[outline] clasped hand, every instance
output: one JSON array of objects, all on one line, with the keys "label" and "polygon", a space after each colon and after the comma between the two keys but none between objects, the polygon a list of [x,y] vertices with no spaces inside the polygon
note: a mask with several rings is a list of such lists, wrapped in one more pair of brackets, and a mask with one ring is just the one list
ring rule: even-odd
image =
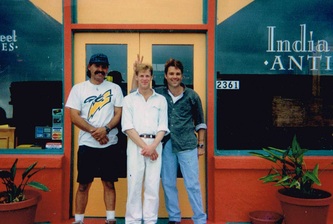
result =
[{"label": "clasped hand", "polygon": [[151,145],[147,145],[146,147],[142,148],[141,152],[141,156],[142,155],[146,157],[151,157],[149,158],[153,161],[157,159],[159,155],[158,154],[155,148]]},{"label": "clasped hand", "polygon": [[106,135],[106,131],[104,127],[99,127],[101,128],[95,128],[92,130],[90,132],[93,138],[97,141],[102,145],[107,144],[109,140],[108,136]]}]

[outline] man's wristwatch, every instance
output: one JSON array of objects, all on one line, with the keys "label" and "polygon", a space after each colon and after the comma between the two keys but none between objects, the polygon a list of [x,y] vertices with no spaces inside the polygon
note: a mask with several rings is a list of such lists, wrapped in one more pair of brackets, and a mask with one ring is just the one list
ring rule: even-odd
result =
[{"label": "man's wristwatch", "polygon": [[203,148],[204,146],[204,144],[197,144],[198,149],[199,148]]},{"label": "man's wristwatch", "polygon": [[107,125],[105,126],[104,126],[106,130],[106,132],[108,135],[111,130]]}]

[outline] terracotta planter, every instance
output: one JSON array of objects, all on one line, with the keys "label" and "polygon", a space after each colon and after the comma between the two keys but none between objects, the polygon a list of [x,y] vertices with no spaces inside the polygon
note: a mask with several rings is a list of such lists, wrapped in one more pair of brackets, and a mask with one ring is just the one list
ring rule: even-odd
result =
[{"label": "terracotta planter", "polygon": [[0,204],[0,224],[34,224],[36,211],[38,202],[41,200],[41,195],[39,192],[31,190],[25,190],[25,193],[27,200],[19,202],[12,203],[6,204]]},{"label": "terracotta planter", "polygon": [[277,193],[277,197],[280,201],[284,216],[285,224],[292,224],[296,223],[309,224],[327,224],[327,218],[329,207],[333,199],[332,195],[329,192],[321,191],[329,195],[328,197],[319,199],[309,199],[297,198],[285,195],[281,193],[283,189],[280,189]]},{"label": "terracotta planter", "polygon": [[270,211],[254,211],[249,213],[249,217],[252,224],[281,224],[283,220],[283,216],[280,214],[276,212]]}]

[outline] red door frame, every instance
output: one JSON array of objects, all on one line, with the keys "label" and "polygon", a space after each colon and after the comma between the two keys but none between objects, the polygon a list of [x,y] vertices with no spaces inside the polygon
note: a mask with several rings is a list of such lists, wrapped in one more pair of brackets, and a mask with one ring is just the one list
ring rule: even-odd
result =
[{"label": "red door frame", "polygon": [[[133,30],[149,32],[169,32],[171,31],[181,33],[181,32],[206,33],[207,37],[207,92],[207,123],[208,127],[207,134],[207,195],[207,205],[209,217],[210,220],[214,220],[214,204],[212,199],[214,198],[213,192],[210,186],[214,186],[214,167],[213,163],[214,151],[214,128],[214,110],[215,94],[214,90],[215,86],[214,70],[215,28],[215,22],[216,0],[207,0],[207,12],[203,13],[207,15],[207,24],[191,24],[187,25],[177,24],[95,24],[78,24],[72,23],[72,0],[64,0],[64,98],[65,100],[68,96],[73,83],[73,66],[72,62],[73,56],[72,52],[73,46],[73,35],[77,32],[93,32],[102,30],[107,32],[124,31],[133,31]],[[71,187],[71,163],[72,157],[71,153],[72,143],[72,126],[70,121],[69,112],[66,110],[64,114],[64,136],[67,136],[64,140],[64,184],[63,192],[64,197],[63,203],[62,216],[65,220],[68,217],[70,209]]]}]

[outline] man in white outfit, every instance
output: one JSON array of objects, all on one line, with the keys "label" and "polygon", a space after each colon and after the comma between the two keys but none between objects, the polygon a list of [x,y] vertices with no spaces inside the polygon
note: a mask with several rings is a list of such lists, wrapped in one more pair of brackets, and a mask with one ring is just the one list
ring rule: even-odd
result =
[{"label": "man in white outfit", "polygon": [[[169,133],[168,124],[167,104],[166,100],[162,95],[158,94],[150,87],[153,76],[153,70],[151,65],[145,64],[141,64],[136,66],[135,75],[136,80],[138,83],[138,89],[125,97],[123,103],[123,110],[121,122],[122,126],[122,131],[128,136],[127,153],[127,170],[128,192],[126,207],[125,221],[129,224],[136,223],[141,224],[142,220],[147,224],[153,224],[157,223],[159,202],[159,191],[160,177],[162,158],[162,145],[161,141],[165,135]],[[142,206],[142,186],[144,186],[144,197]]]}]

